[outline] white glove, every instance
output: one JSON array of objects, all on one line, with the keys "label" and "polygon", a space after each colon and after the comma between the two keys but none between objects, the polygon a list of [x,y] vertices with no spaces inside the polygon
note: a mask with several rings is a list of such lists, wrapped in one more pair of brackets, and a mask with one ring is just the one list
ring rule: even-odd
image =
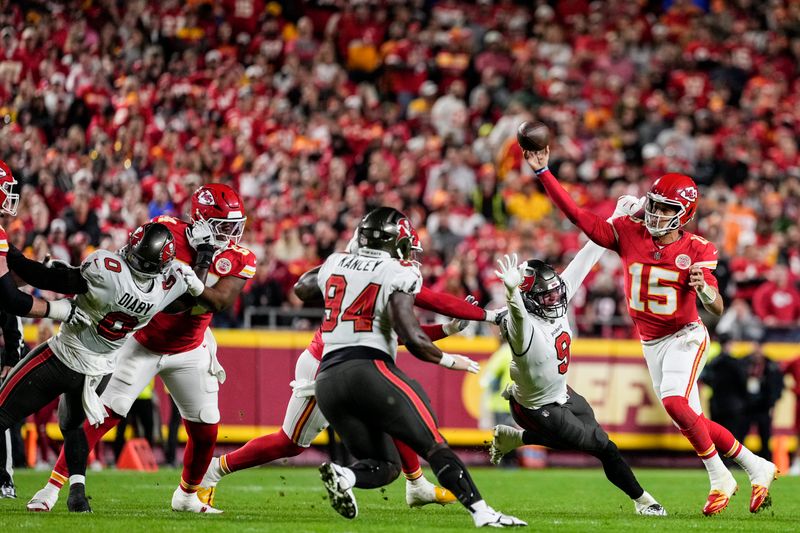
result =
[{"label": "white glove", "polygon": [[289,383],[292,388],[294,397],[299,398],[304,398],[311,397],[315,396],[315,380],[308,380],[302,379],[300,380],[294,380]]},{"label": "white glove", "polygon": [[465,356],[456,354],[442,353],[442,359],[438,363],[446,368],[456,370],[465,371],[476,374],[480,371],[480,365],[476,362]]},{"label": "white glove", "polygon": [[607,220],[607,221],[624,216],[633,216],[640,212],[643,209],[646,198],[644,197],[638,198],[631,195],[624,195],[619,197],[613,214]]},{"label": "white glove", "polygon": [[213,230],[209,222],[203,219],[199,219],[186,228],[186,237],[191,247],[196,250],[201,245],[205,244],[217,248],[219,243],[216,240]]},{"label": "white glove", "polygon": [[[470,321],[465,319],[454,319],[449,322],[443,325],[443,330],[446,336],[449,336],[464,330],[468,327]],[[469,295],[464,299],[473,306],[479,305],[477,300],[473,295]]]},{"label": "white glove", "polygon": [[485,322],[490,322],[499,325],[504,317],[508,314],[508,309],[507,305],[502,307],[494,310],[485,309],[486,315]]},{"label": "white glove", "polygon": [[184,265],[180,265],[175,268],[177,272],[183,279],[187,286],[187,292],[195,297],[199,296],[205,289],[205,284],[200,280],[192,269]]},{"label": "white glove", "polygon": [[518,264],[517,254],[515,253],[510,256],[506,254],[503,259],[496,260],[499,266],[499,270],[494,272],[501,281],[502,280],[508,290],[511,291],[518,288],[523,278],[521,268]]},{"label": "white glove", "polygon": [[48,308],[47,318],[60,321],[76,327],[86,327],[92,325],[92,320],[86,313],[79,308],[74,300],[65,298],[48,302]]}]

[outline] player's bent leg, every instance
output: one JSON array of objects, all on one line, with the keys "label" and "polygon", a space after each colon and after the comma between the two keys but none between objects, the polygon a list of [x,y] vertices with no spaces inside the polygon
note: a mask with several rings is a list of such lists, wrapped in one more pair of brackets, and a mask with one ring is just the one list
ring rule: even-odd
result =
[{"label": "player's bent leg", "polygon": [[420,507],[429,504],[436,503],[443,505],[455,503],[457,500],[454,494],[448,490],[432,483],[425,478],[416,452],[400,440],[392,439],[400,457],[402,471],[406,479],[406,503],[411,507]]}]

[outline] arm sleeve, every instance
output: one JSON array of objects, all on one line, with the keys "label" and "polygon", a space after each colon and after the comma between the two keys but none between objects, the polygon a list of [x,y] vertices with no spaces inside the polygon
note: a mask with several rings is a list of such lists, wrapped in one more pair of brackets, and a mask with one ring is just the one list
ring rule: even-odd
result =
[{"label": "arm sleeve", "polygon": [[421,325],[423,332],[433,341],[439,340],[446,337],[443,328],[443,324],[434,324],[430,325]]},{"label": "arm sleeve", "polygon": [[582,284],[585,278],[600,258],[606,252],[604,248],[593,242],[590,242],[584,245],[565,269],[561,276],[565,283],[567,288],[567,300],[570,301],[577,291],[578,287]]},{"label": "arm sleeve", "polygon": [[22,335],[22,324],[20,319],[15,315],[8,313],[4,313],[2,327],[4,342],[5,343],[2,355],[2,366],[14,366],[19,362],[23,344]]},{"label": "arm sleeve", "polygon": [[617,235],[612,225],[604,219],[588,210],[580,208],[558,182],[556,178],[548,169],[538,176],[547,193],[560,210],[593,241],[602,247],[617,250]]},{"label": "arm sleeve", "polygon": [[435,312],[448,317],[473,321],[483,321],[486,317],[486,311],[480,307],[470,304],[464,300],[448,294],[433,291],[423,286],[416,298],[415,305],[423,309]]},{"label": "arm sleeve", "polygon": [[31,310],[33,306],[34,300],[32,296],[19,290],[13,280],[10,270],[0,278],[0,309],[18,316],[26,316]]},{"label": "arm sleeve", "polygon": [[64,294],[78,294],[86,292],[88,288],[86,281],[82,276],[79,268],[65,265],[61,267],[48,267],[41,263],[25,257],[20,250],[11,245],[7,256],[8,267],[28,285],[44,290],[48,290]]},{"label": "arm sleeve", "polygon": [[532,341],[533,335],[533,325],[525,308],[519,289],[515,288],[512,292],[507,292],[507,298],[509,313],[502,322],[503,326],[504,332],[514,355],[519,356],[525,354],[528,350]]}]

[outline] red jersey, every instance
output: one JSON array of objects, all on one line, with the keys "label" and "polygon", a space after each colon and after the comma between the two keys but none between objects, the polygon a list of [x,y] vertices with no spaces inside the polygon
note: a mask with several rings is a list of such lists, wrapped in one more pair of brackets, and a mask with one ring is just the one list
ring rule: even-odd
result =
[{"label": "red jersey", "polygon": [[[205,332],[212,318],[212,313],[203,308],[196,308],[177,314],[158,313],[145,327],[134,334],[134,338],[149,350],[161,354],[175,354],[189,351],[200,345],[203,341]],[[250,279],[255,275],[256,261],[255,253],[236,245],[229,245],[226,249],[216,255],[209,270],[206,285],[213,286],[222,277],[233,276],[244,279]],[[153,222],[162,223],[170,229],[175,240],[176,260],[191,266],[195,263],[196,253],[189,243],[185,232],[190,223],[165,215],[153,218]]]},{"label": "red jersey", "polygon": [[686,325],[699,320],[696,301],[696,292],[689,284],[690,266],[695,265],[703,267],[706,283],[718,289],[718,283],[712,272],[717,267],[717,251],[714,245],[705,239],[688,232],[683,232],[678,240],[663,247],[656,244],[642,221],[627,216],[612,220],[617,236],[617,249],[624,266],[625,293],[630,315],[639,332],[641,339],[647,341],[671,335]]},{"label": "red jersey", "polygon": [[0,257],[6,256],[9,249],[8,239],[7,234],[3,227],[0,225]]}]

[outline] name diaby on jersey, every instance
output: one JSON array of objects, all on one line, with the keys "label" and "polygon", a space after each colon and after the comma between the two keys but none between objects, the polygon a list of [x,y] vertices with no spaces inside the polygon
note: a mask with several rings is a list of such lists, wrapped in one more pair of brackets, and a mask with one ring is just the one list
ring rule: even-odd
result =
[{"label": "name diaby on jersey", "polygon": [[129,310],[134,313],[141,315],[148,315],[154,304],[140,301],[134,296],[128,293],[124,293],[120,298],[117,303],[122,307]]}]

